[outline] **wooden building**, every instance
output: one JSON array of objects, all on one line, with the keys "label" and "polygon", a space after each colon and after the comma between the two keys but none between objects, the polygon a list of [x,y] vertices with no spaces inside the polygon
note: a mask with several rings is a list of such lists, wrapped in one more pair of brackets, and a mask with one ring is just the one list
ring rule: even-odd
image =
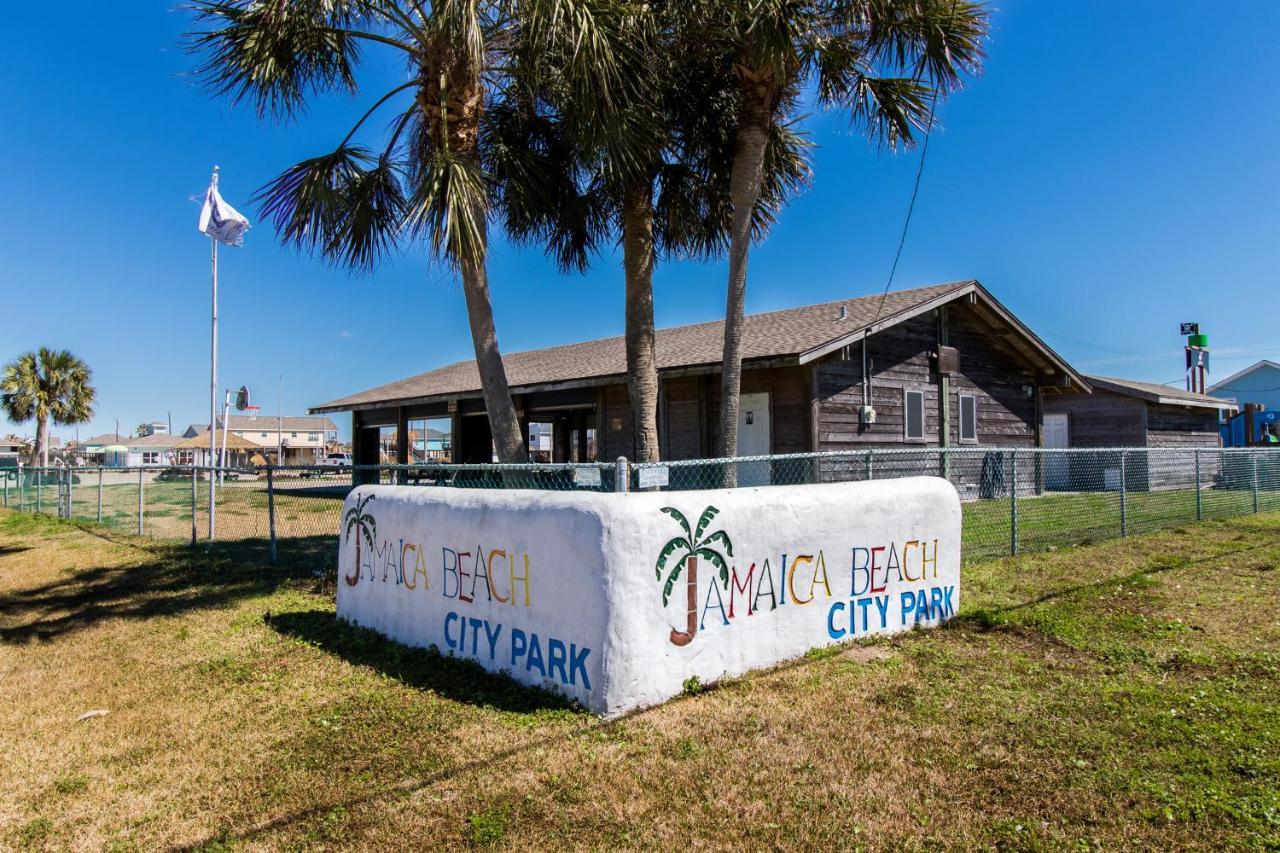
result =
[{"label": "wooden building", "polygon": [[[976,281],[965,281],[753,315],[746,319],[738,453],[742,456],[882,447],[1039,446],[1043,401],[1089,391],[1089,384]],[[633,436],[626,383],[624,339],[618,337],[507,355],[503,359],[521,423],[551,424],[553,461],[591,461],[633,456]],[[467,360],[316,406],[312,413],[352,412],[355,463],[376,464],[381,433],[395,432],[400,462],[409,461],[411,422],[447,419],[454,462],[487,462],[492,460],[492,443],[475,363]],[[658,330],[657,355],[660,381],[659,426],[662,457],[671,460],[711,457],[717,439],[723,321]]]},{"label": "wooden building", "polygon": [[[1234,410],[1233,402],[1162,385],[1110,377],[1088,376],[1087,380],[1094,390],[1088,395],[1047,397],[1044,412],[1044,444],[1048,447],[1101,448],[1137,447],[1193,450],[1220,447],[1219,412]],[[1046,488],[1072,491],[1117,488],[1121,465],[1120,454],[1110,454],[1106,458],[1086,457],[1050,465],[1045,475]],[[1152,456],[1133,455],[1125,460],[1126,487],[1133,490],[1153,490],[1188,487],[1189,461],[1171,454]],[[1202,475],[1209,476],[1217,469],[1217,459],[1202,458]]]}]

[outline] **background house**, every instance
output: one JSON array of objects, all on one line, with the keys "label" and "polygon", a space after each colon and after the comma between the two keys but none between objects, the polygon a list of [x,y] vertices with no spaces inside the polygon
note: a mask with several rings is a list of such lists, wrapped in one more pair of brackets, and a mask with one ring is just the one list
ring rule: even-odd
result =
[{"label": "background house", "polygon": [[27,444],[21,437],[10,435],[0,438],[0,459],[8,459],[10,460],[22,458],[27,452]]},{"label": "background house", "polygon": [[[1049,397],[1089,391],[1087,382],[974,280],[752,315],[745,323],[738,451],[742,456],[879,447],[1039,446],[1042,402]],[[586,461],[635,455],[625,375],[625,348],[621,336],[504,356],[508,378],[522,426],[539,449],[548,434],[550,461]],[[493,446],[474,361],[465,361],[316,406],[313,413],[352,412],[355,462],[376,464],[385,435],[394,435],[398,462],[409,462],[411,423],[447,423],[455,462],[489,462]],[[717,440],[723,321],[658,330],[659,436],[663,459],[690,459],[711,456]],[[767,464],[754,481],[770,481]]]},{"label": "background house", "polygon": [[[261,456],[274,464],[297,465],[314,464],[323,454],[330,443],[337,440],[337,427],[328,417],[289,416],[281,418],[265,415],[228,415],[227,423],[229,433],[247,439]],[[182,438],[192,438],[202,434],[207,436],[208,424],[188,426]],[[221,431],[223,422],[220,417],[217,428]]]},{"label": "background house", "polygon": [[1234,416],[1221,418],[1221,430],[1224,444],[1231,446],[1244,446],[1257,443],[1264,424],[1273,430],[1280,429],[1280,363],[1268,360],[1263,360],[1211,386],[1208,390],[1213,395],[1237,403],[1238,412]]}]

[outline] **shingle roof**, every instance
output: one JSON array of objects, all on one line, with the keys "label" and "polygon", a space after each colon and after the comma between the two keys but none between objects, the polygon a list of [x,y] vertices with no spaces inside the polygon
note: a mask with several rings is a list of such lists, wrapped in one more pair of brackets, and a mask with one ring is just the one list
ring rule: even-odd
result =
[{"label": "shingle roof", "polygon": [[1230,401],[1154,383],[1110,377],[1088,376],[1087,379],[1095,388],[1131,396],[1166,405],[1177,405],[1221,409],[1234,409],[1237,405]]},{"label": "shingle roof", "polygon": [[[329,418],[322,416],[286,416],[278,420],[276,416],[267,414],[251,415],[232,415],[226,417],[230,431],[261,432],[273,432],[279,429],[285,432],[308,432],[337,431],[338,427]],[[207,433],[209,428],[208,424],[191,424],[185,432]],[[222,420],[220,416],[218,422],[221,429]]]},{"label": "shingle roof", "polygon": [[[969,280],[836,301],[748,316],[745,321],[742,350],[744,361],[799,356],[891,318],[958,291],[970,289],[977,283]],[[524,387],[626,375],[625,343],[622,336],[504,355],[508,384],[516,391]],[[479,394],[481,388],[477,364],[470,359],[312,407],[312,412],[337,411],[378,403]],[[656,355],[658,370],[716,365],[723,359],[723,319],[702,323],[657,330]]]}]

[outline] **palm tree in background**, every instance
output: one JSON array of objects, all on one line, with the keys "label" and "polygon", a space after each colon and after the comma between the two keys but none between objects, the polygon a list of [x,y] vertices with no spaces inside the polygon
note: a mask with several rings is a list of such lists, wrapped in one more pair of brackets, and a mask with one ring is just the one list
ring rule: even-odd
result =
[{"label": "palm tree in background", "polygon": [[718,454],[736,457],[747,263],[756,206],[762,195],[768,144],[777,127],[797,120],[803,95],[810,94],[819,106],[846,110],[854,128],[891,150],[914,144],[916,133],[929,127],[936,99],[959,87],[963,75],[979,72],[988,22],[982,4],[968,0],[689,0],[691,16],[698,16],[706,48],[719,53],[734,72],[738,85],[729,189],[732,207]]},{"label": "palm tree in background", "polygon": [[8,419],[15,423],[22,423],[35,419],[37,426],[30,461],[30,465],[48,467],[48,428],[50,420],[59,425],[73,425],[88,421],[92,416],[96,391],[91,385],[91,371],[84,362],[67,350],[53,350],[42,347],[38,351],[23,353],[5,366],[0,381],[0,403]]},{"label": "palm tree in background", "polygon": [[[638,462],[658,461],[660,455],[657,413],[659,391],[652,277],[658,260],[667,257],[707,259],[725,251],[729,232],[728,170],[736,77],[704,49],[683,18],[685,3],[672,0],[630,4],[607,33],[620,41],[610,49],[628,86],[610,98],[585,87],[558,86],[547,80],[538,93],[543,102],[524,119],[514,116],[500,125],[508,132],[502,148],[542,151],[562,179],[552,191],[544,186],[536,195],[506,201],[507,231],[517,238],[542,240],[563,270],[585,269],[591,253],[603,242],[616,238],[621,245],[625,285],[625,352],[634,444],[629,453]],[[806,142],[781,126],[770,140],[755,230],[762,237],[788,195],[807,180]],[[512,183],[517,195],[531,186],[526,179]]]},{"label": "palm tree in background", "polygon": [[[542,76],[554,74],[561,85],[607,96],[619,80],[609,48],[618,42],[604,35],[621,0],[295,0],[286,3],[249,0],[196,0],[197,16],[210,27],[188,36],[191,50],[204,58],[196,73],[218,94],[255,104],[260,116],[285,120],[300,115],[312,94],[328,91],[360,92],[355,71],[364,54],[397,59],[406,67],[405,80],[380,95],[332,152],[295,164],[263,188],[256,199],[285,242],[316,253],[351,271],[368,272],[393,251],[419,243],[460,275],[487,414],[499,462],[526,462],[527,452],[498,345],[487,278],[488,224],[495,198],[492,175],[508,165],[511,181],[522,163],[533,167],[532,174],[517,176],[532,185],[554,173],[512,151],[489,149],[488,116],[505,104],[526,101]],[[370,116],[393,104],[396,112],[377,151],[352,142]]]}]

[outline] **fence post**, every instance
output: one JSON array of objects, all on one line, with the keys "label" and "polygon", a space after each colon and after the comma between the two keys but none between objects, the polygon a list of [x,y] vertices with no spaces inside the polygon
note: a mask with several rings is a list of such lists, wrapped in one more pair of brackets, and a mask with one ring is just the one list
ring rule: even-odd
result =
[{"label": "fence post", "polygon": [[208,539],[211,544],[214,541],[216,533],[216,505],[215,484],[217,479],[215,466],[208,466],[209,478],[209,493],[208,497],[209,503]]},{"label": "fence post", "polygon": [[73,492],[74,483],[76,475],[73,468],[68,467],[67,472],[67,519],[71,519],[74,517],[73,508],[73,501],[74,497]]},{"label": "fence post", "polygon": [[38,467],[36,470],[36,490],[37,494],[36,509],[36,513],[39,514],[42,512],[42,491],[43,469]]},{"label": "fence post", "polygon": [[3,489],[3,506],[7,509],[9,506],[9,476],[8,471],[4,472]]},{"label": "fence post", "polygon": [[144,488],[143,481],[144,469],[140,467],[138,471],[138,502],[137,531],[138,535],[142,536],[144,532]]},{"label": "fence post", "polygon": [[191,546],[194,547],[197,541],[197,514],[198,492],[197,484],[198,480],[198,468],[194,465],[194,456],[191,473]]},{"label": "fence post", "polygon": [[269,464],[266,469],[268,490],[268,504],[270,547],[269,558],[272,565],[277,565],[277,547],[274,490],[273,467]]},{"label": "fence post", "polygon": [[1259,492],[1258,469],[1258,451],[1251,451],[1252,463],[1252,509],[1255,514],[1259,512]]},{"label": "fence post", "polygon": [[625,456],[619,456],[615,463],[615,475],[614,492],[629,492],[629,468],[628,461]]},{"label": "fence post", "polygon": [[874,475],[873,462],[873,451],[869,449],[866,453],[865,472],[865,479],[868,481],[872,480]]},{"label": "fence post", "polygon": [[1120,460],[1120,531],[1122,537],[1127,537],[1127,469],[1126,463],[1127,459],[1127,451],[1121,451]]},{"label": "fence post", "polygon": [[103,482],[104,470],[100,465],[98,473],[97,504],[96,522],[101,525],[103,518]]},{"label": "fence post", "polygon": [[19,507],[19,512],[25,512],[25,486],[23,478],[23,470],[21,465],[19,465],[18,472]]},{"label": "fence post", "polygon": [[1011,534],[1010,549],[1012,555],[1016,555],[1018,551],[1018,518],[1017,489],[1017,458],[1016,451],[1009,451],[1011,464],[1011,482],[1010,486],[1011,504]]},{"label": "fence post", "polygon": [[1201,484],[1201,453],[1199,449],[1194,450],[1195,460],[1195,487],[1196,509],[1196,521],[1203,521],[1203,510]]}]

